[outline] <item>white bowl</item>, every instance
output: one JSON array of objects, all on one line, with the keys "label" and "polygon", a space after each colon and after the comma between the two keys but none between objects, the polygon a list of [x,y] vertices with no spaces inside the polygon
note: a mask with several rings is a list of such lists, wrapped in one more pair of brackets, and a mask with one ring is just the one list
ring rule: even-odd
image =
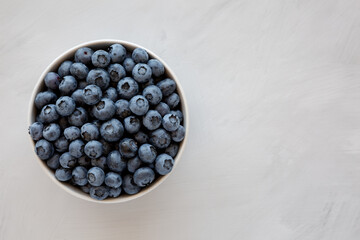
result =
[{"label": "white bowl", "polygon": [[[28,124],[31,125],[35,120],[37,110],[34,104],[34,101],[37,94],[45,89],[44,81],[43,80],[46,74],[51,71],[57,72],[59,66],[64,60],[72,59],[77,49],[84,47],[89,47],[95,50],[98,49],[106,49],[111,45],[115,43],[121,44],[128,50],[133,50],[139,47],[144,48],[148,53],[151,59],[152,58],[158,59],[165,67],[165,74],[176,82],[178,95],[180,96],[181,102],[181,107],[184,117],[183,124],[186,130],[185,136],[184,140],[180,143],[179,150],[174,160],[175,162],[172,171],[167,175],[158,177],[153,183],[136,194],[132,195],[127,195],[123,193],[117,198],[110,198],[100,201],[93,199],[87,194],[83,192],[78,188],[68,183],[59,182],[55,177],[54,172],[47,166],[46,161],[43,161],[35,155],[39,164],[46,174],[61,188],[72,195],[85,200],[100,203],[119,203],[129,201],[145,195],[157,187],[173,172],[179,161],[184,150],[188,134],[188,127],[189,117],[188,110],[184,93],[179,81],[173,72],[167,64],[150,50],[136,44],[120,40],[105,39],[103,40],[99,40],[82,43],[66,51],[53,61],[44,71],[41,75],[33,91],[30,103]],[[34,148],[35,142],[30,138],[31,142]]]}]

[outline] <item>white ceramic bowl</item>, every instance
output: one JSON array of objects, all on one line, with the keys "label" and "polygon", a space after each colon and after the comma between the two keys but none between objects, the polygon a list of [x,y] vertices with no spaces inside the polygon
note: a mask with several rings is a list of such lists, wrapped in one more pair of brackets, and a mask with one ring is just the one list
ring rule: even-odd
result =
[{"label": "white ceramic bowl", "polygon": [[[110,198],[100,201],[93,199],[87,194],[81,191],[79,188],[75,187],[68,183],[64,183],[60,182],[55,178],[54,173],[46,164],[46,162],[39,159],[35,154],[37,161],[46,174],[61,188],[72,195],[85,200],[100,203],[119,203],[129,201],[145,195],[160,185],[175,169],[182,155],[187,140],[188,132],[188,127],[189,117],[188,110],[184,93],[179,81],[173,72],[166,63],[151,51],[141,46],[128,42],[120,40],[104,39],[106,40],[99,40],[82,43],[66,51],[53,61],[44,71],[41,75],[33,91],[29,108],[29,126],[35,121],[37,110],[34,104],[34,100],[37,93],[45,89],[44,81],[43,80],[46,74],[51,71],[57,72],[59,66],[64,60],[72,59],[77,49],[83,47],[89,47],[95,50],[100,49],[106,49],[111,45],[115,43],[122,44],[126,49],[131,51],[139,47],[146,49],[150,57],[157,59],[162,62],[165,67],[165,74],[176,82],[178,95],[180,96],[181,102],[181,107],[184,117],[183,124],[186,130],[185,138],[180,144],[178,153],[174,160],[175,162],[172,171],[167,175],[158,177],[152,184],[145,188],[135,195],[127,195],[123,193],[117,198]],[[35,145],[34,141],[30,138],[33,148]]]}]

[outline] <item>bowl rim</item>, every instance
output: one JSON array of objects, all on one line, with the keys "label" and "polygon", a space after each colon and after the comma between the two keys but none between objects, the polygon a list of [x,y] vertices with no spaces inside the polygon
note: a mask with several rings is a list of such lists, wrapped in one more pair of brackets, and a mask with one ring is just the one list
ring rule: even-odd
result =
[{"label": "bowl rim", "polygon": [[[138,193],[133,195],[124,195],[117,198],[108,198],[104,200],[98,200],[91,198],[88,194],[81,192],[81,190],[76,187],[63,183],[57,180],[52,170],[46,165],[46,161],[42,160],[33,152],[40,166],[49,178],[58,186],[73,196],[87,201],[105,204],[122,203],[130,201],[141,197],[155,189],[171,175],[180,160],[186,145],[188,137],[189,119],[188,107],[183,89],[176,75],[166,63],[157,55],[150,50],[140,45],[128,41],[113,39],[100,39],[98,40],[88,41],[77,45],[65,51],[52,61],[45,69],[40,76],[32,92],[29,105],[28,120],[28,126],[35,122],[36,112],[36,108],[34,102],[37,93],[40,92],[43,86],[43,80],[46,74],[64,61],[73,56],[76,50],[82,47],[86,47],[101,48],[100,45],[107,46],[117,43],[122,45],[127,49],[142,48],[146,50],[151,58],[154,58],[160,61],[164,66],[168,76],[176,82],[177,86],[177,92],[180,98],[182,111],[184,116],[183,123],[185,130],[185,136],[179,147],[179,151],[174,159],[174,165],[172,171],[166,175],[159,177],[157,180],[147,187],[143,189]],[[35,148],[35,141],[29,136],[30,141]]]}]

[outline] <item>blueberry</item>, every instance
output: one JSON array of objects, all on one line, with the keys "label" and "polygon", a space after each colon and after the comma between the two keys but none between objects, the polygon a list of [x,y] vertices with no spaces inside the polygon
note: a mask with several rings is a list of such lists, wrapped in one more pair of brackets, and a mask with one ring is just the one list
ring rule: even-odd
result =
[{"label": "blueberry", "polygon": [[108,172],[105,177],[105,185],[107,185],[109,187],[114,188],[118,188],[120,187],[122,183],[122,179],[120,175],[116,173],[112,172]]},{"label": "blueberry", "polygon": [[126,99],[130,99],[131,98],[137,94],[139,90],[139,87],[136,81],[133,79],[129,77],[125,77],[119,81],[117,86],[117,90],[119,94],[119,97]]},{"label": "blueberry", "polygon": [[71,115],[74,111],[76,107],[75,101],[70,97],[66,96],[61,96],[56,102],[55,108],[59,115],[63,116],[67,116]]},{"label": "blueberry", "polygon": [[108,72],[110,75],[110,77],[111,81],[116,83],[120,81],[122,78],[126,77],[126,73],[125,69],[121,64],[115,63],[116,64],[111,64],[108,68]]},{"label": "blueberry", "polygon": [[180,142],[184,139],[185,135],[185,129],[181,124],[178,129],[175,131],[171,133],[172,140],[175,142]]},{"label": "blueberry", "polygon": [[47,166],[52,169],[56,169],[60,166],[59,161],[59,157],[61,156],[57,153],[55,154],[50,158],[47,160]]},{"label": "blueberry", "polygon": [[105,98],[102,98],[100,102],[93,106],[92,111],[92,115],[93,113],[94,117],[100,120],[107,120],[112,118],[115,113],[116,109],[114,102],[109,99]]},{"label": "blueberry", "polygon": [[54,104],[48,104],[43,107],[40,113],[40,118],[43,122],[48,123],[53,122],[57,120],[58,120],[59,116],[56,110],[56,108]]},{"label": "blueberry", "polygon": [[139,63],[135,65],[132,71],[132,75],[135,80],[140,83],[144,83],[148,81],[151,77],[152,73],[151,69],[147,64]]},{"label": "blueberry", "polygon": [[137,155],[136,157],[129,159],[127,163],[127,168],[130,173],[134,173],[141,165],[142,163],[139,157]]},{"label": "blueberry", "polygon": [[59,162],[62,167],[66,169],[73,168],[75,167],[77,163],[77,159],[71,155],[70,154],[69,152],[66,152],[62,154],[59,159]]},{"label": "blueberry", "polygon": [[55,102],[57,98],[56,94],[50,91],[44,91],[46,92],[41,92],[36,95],[35,100],[35,104],[36,108],[40,109],[44,107],[44,106],[48,104],[55,103]]},{"label": "blueberry", "polygon": [[90,85],[85,81],[87,80],[83,81],[79,81],[78,84],[78,89],[83,89],[88,85]]},{"label": "blueberry", "polygon": [[159,104],[162,99],[162,94],[161,89],[154,85],[149,85],[151,86],[147,86],[143,91],[143,96],[148,100],[150,104],[155,105]]},{"label": "blueberry", "polygon": [[90,197],[92,197],[94,199],[98,200],[102,200],[106,199],[109,195],[109,189],[107,187],[103,186],[99,186],[97,187],[91,187],[90,190]]},{"label": "blueberry", "polygon": [[84,103],[83,93],[83,89],[79,89],[75,90],[72,94],[71,97],[75,102],[78,105],[83,105]]},{"label": "blueberry", "polygon": [[62,153],[66,151],[67,151],[69,144],[68,140],[63,136],[61,136],[61,137],[57,139],[54,143],[55,148],[57,152]]},{"label": "blueberry", "polygon": [[69,140],[70,141],[72,141],[78,138],[79,138],[81,133],[79,128],[74,126],[71,126],[65,129],[64,130],[64,134],[65,138]]},{"label": "blueberry", "polygon": [[117,94],[117,90],[115,88],[111,87],[109,87],[104,93],[104,98],[107,98],[113,101],[113,102],[117,102],[116,101],[118,97]]},{"label": "blueberry", "polygon": [[79,79],[85,79],[89,72],[89,70],[86,65],[85,65],[82,63],[73,63],[70,68],[70,74]]},{"label": "blueberry", "polygon": [[98,158],[102,155],[103,151],[103,146],[99,141],[93,140],[87,143],[84,148],[84,151],[87,156],[91,158]]},{"label": "blueberry", "polygon": [[144,187],[147,186],[153,182],[155,178],[155,174],[153,170],[151,168],[147,167],[142,167],[138,169],[134,172],[133,179],[134,183],[140,187]]},{"label": "blueberry", "polygon": [[161,175],[165,175],[169,173],[171,171],[174,164],[174,162],[173,158],[169,155],[164,153],[165,154],[161,154],[156,158],[155,163],[155,168],[156,172],[160,174]]},{"label": "blueberry", "polygon": [[147,163],[151,163],[156,159],[157,153],[157,152],[154,146],[151,145],[146,143],[146,144],[141,145],[138,152],[139,157],[143,162]]},{"label": "blueberry", "polygon": [[109,197],[113,197],[114,198],[118,197],[121,193],[122,189],[121,191],[121,187],[117,188],[110,188],[109,191]]},{"label": "blueberry", "polygon": [[61,78],[60,77],[57,73],[53,72],[48,72],[45,76],[44,81],[46,86],[50,89],[54,90],[58,89],[58,87],[60,83]]},{"label": "blueberry", "polygon": [[175,93],[173,93],[165,99],[165,101],[171,109],[173,109],[179,104],[180,100],[179,95]]},{"label": "blueberry", "polygon": [[69,152],[73,157],[78,158],[82,157],[84,153],[84,147],[85,145],[83,141],[79,139],[77,139],[73,141],[69,144]]},{"label": "blueberry", "polygon": [[58,75],[61,77],[63,77],[67,75],[70,75],[70,68],[73,63],[72,61],[65,61],[59,66],[58,71]]},{"label": "blueberry", "polygon": [[140,116],[144,115],[148,110],[149,108],[149,104],[145,97],[141,95],[137,95],[132,98],[131,99],[129,102],[129,107],[132,112],[137,115]]},{"label": "blueberry", "polygon": [[145,63],[147,62],[149,58],[148,54],[146,50],[141,48],[136,48],[132,53],[132,59],[137,63]]},{"label": "blueberry", "polygon": [[103,50],[96,50],[92,56],[91,61],[92,59],[92,64],[96,67],[98,67],[103,68],[109,65],[111,59],[109,53]]},{"label": "blueberry", "polygon": [[158,83],[157,82],[157,86],[161,89],[163,96],[168,96],[172,94],[176,89],[176,84],[174,80],[168,78],[163,80]]},{"label": "blueberry", "polygon": [[61,82],[60,81],[59,89],[61,94],[64,95],[69,95],[74,91],[76,90],[77,86],[77,82],[75,78],[73,76],[69,75],[70,76],[64,76]]},{"label": "blueberry", "polygon": [[43,126],[43,124],[39,122],[34,122],[33,124],[29,126],[29,133],[32,139],[37,141],[38,140],[42,138]]},{"label": "blueberry", "polygon": [[177,130],[180,125],[180,120],[176,115],[169,113],[164,116],[162,120],[162,125],[165,130],[172,132],[176,130]]},{"label": "blueberry", "polygon": [[97,69],[93,69],[89,72],[87,76],[86,81],[89,84],[93,84],[98,86],[103,90],[104,90],[109,86],[110,80],[110,76],[108,72],[103,69],[99,68]]},{"label": "blueberry", "polygon": [[106,166],[106,164],[107,158],[104,156],[99,157],[101,158],[91,159],[91,165],[94,167],[98,167],[104,170],[105,170]]},{"label": "blueberry", "polygon": [[155,80],[152,78],[151,78],[146,82],[141,84],[141,88],[145,89],[147,87],[153,85],[155,85]]},{"label": "blueberry", "polygon": [[86,123],[88,121],[88,117],[87,113],[84,108],[80,107],[77,107],[74,112],[68,117],[68,121],[71,125],[79,127]]},{"label": "blueberry", "polygon": [[123,63],[123,65],[126,71],[128,72],[132,72],[133,68],[134,68],[135,64],[134,60],[131,58],[126,58]]},{"label": "blueberry", "polygon": [[159,112],[162,117],[169,113],[170,113],[170,108],[166,103],[162,102],[160,102],[155,108],[155,110]]},{"label": "blueberry", "polygon": [[149,138],[148,135],[141,131],[137,132],[134,136],[134,138],[139,144],[143,144],[147,142],[148,142]]},{"label": "blueberry", "polygon": [[124,119],[124,125],[125,129],[128,133],[133,134],[139,131],[141,126],[140,120],[137,118],[133,116],[129,116]]},{"label": "blueberry", "polygon": [[101,127],[102,123],[102,121],[95,119],[97,120],[93,120],[92,123],[93,124],[99,129]]},{"label": "blueberry", "polygon": [[96,140],[99,136],[99,131],[97,127],[94,124],[90,123],[85,123],[81,128],[81,134],[82,138],[86,141]]},{"label": "blueberry", "polygon": [[101,168],[97,167],[93,167],[89,169],[87,173],[87,179],[90,185],[91,184],[93,186],[99,186],[103,184],[105,178],[105,174],[103,170]]},{"label": "blueberry", "polygon": [[97,103],[101,100],[102,96],[102,92],[100,88],[96,85],[87,85],[83,90],[83,99],[85,103],[89,105],[93,105]]},{"label": "blueberry", "polygon": [[181,123],[183,120],[183,113],[179,110],[175,110],[177,111],[170,111],[170,113],[176,115],[179,119]]},{"label": "blueberry", "polygon": [[45,139],[49,141],[53,141],[57,140],[60,136],[61,132],[60,126],[58,124],[54,123],[50,123],[50,124],[45,127],[44,126],[43,132],[42,134]]},{"label": "blueberry", "polygon": [[91,63],[91,57],[94,52],[91,48],[86,47],[82,47],[77,50],[74,57],[75,62],[80,62],[84,64],[88,64]]},{"label": "blueberry", "polygon": [[122,158],[119,152],[120,151],[115,150],[111,152],[110,152],[107,157],[107,165],[111,171],[117,172],[121,172],[125,169],[127,165],[126,161]]},{"label": "blueberry", "polygon": [[114,142],[119,141],[122,136],[124,132],[124,128],[121,122],[118,120],[114,118],[102,124],[100,128],[100,133],[102,137],[105,140],[109,142]]},{"label": "blueberry", "polygon": [[140,187],[135,184],[133,180],[133,176],[129,174],[128,174],[124,176],[123,179],[122,187],[125,192],[130,195],[132,195],[138,193],[141,189]]},{"label": "blueberry", "polygon": [[114,148],[113,144],[109,142],[104,139],[101,139],[99,140],[101,144],[102,142],[103,148],[103,154],[106,155],[110,153]]},{"label": "blueberry", "polygon": [[162,130],[161,128],[154,131],[150,134],[150,137],[149,142],[156,147],[162,149],[166,148],[170,145],[171,139],[170,135],[163,129]]},{"label": "blueberry", "polygon": [[177,154],[179,149],[179,145],[176,143],[172,143],[165,149],[165,153],[169,155],[174,158]]},{"label": "blueberry", "polygon": [[111,59],[113,63],[119,63],[123,62],[126,56],[126,49],[120,44],[114,44],[109,47],[109,52]]},{"label": "blueberry", "polygon": [[152,71],[152,73],[155,77],[159,77],[164,74],[165,70],[164,66],[159,60],[155,59],[150,59],[147,64],[151,67]]},{"label": "blueberry", "polygon": [[131,158],[135,156],[136,156],[138,148],[137,143],[132,139],[128,138],[124,138],[124,139],[120,141],[119,146],[119,150],[121,155],[126,158]]},{"label": "blueberry", "polygon": [[116,115],[121,118],[125,118],[131,115],[131,112],[129,106],[129,102],[127,100],[121,99],[115,102],[116,110]]},{"label": "blueberry", "polygon": [[155,110],[149,110],[146,114],[143,119],[143,125],[149,130],[154,130],[160,127],[162,121],[162,117],[161,117],[160,113],[159,113]]},{"label": "blueberry", "polygon": [[78,166],[74,168],[72,172],[72,178],[75,184],[79,186],[84,186],[86,185],[88,181],[87,180],[87,169],[85,167],[81,166]]},{"label": "blueberry", "polygon": [[80,188],[83,192],[87,193],[91,193],[90,192],[91,185],[89,184],[84,185],[86,186],[80,186]]},{"label": "blueberry", "polygon": [[55,172],[55,176],[58,181],[69,181],[72,177],[72,173],[71,169],[58,168]]}]

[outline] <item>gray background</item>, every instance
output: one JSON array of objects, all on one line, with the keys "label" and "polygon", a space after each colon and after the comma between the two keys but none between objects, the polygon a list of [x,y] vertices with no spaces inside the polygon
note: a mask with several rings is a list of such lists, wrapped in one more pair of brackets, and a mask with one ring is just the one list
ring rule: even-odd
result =
[{"label": "gray background", "polygon": [[[0,239],[175,239],[318,240],[359,239],[360,233],[360,80],[360,1],[315,0],[293,1],[284,0],[196,1],[17,1],[1,0],[0,5],[0,134]],[[154,51],[170,65],[181,82],[188,100],[190,116],[189,141],[181,161],[174,172],[160,187],[144,197],[125,204],[113,205],[100,205],[75,198],[56,186],[40,169],[27,135],[27,118],[30,95],[41,73],[52,60],[69,48],[82,42],[103,38],[121,39],[137,43]]]}]

